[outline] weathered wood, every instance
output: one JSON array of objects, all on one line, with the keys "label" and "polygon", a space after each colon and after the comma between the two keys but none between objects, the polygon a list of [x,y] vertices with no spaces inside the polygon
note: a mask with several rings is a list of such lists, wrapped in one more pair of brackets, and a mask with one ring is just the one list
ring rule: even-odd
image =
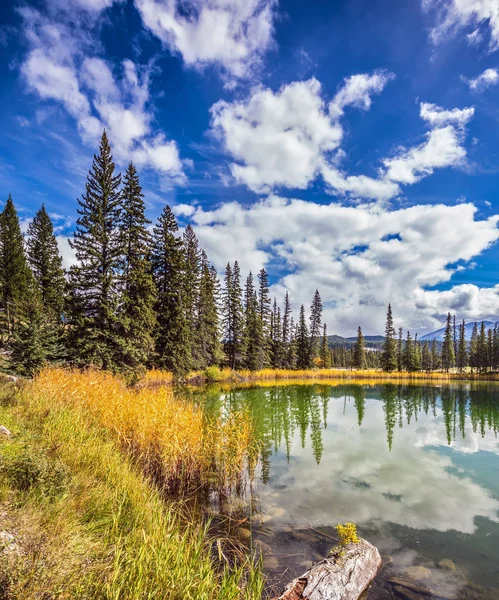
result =
[{"label": "weathered wood", "polygon": [[359,543],[346,545],[341,554],[330,557],[318,563],[288,585],[282,595],[273,600],[357,600],[368,587],[376,575],[382,564],[381,557],[377,548],[362,538]]}]

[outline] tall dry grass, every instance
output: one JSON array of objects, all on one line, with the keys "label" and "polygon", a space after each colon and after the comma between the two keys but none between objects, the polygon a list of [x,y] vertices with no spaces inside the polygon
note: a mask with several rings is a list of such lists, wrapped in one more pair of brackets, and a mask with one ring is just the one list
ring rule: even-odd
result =
[{"label": "tall dry grass", "polygon": [[244,478],[250,475],[258,452],[249,421],[244,414],[216,415],[207,420],[201,408],[175,394],[169,386],[129,388],[122,380],[108,373],[94,370],[85,371],[58,369],[47,369],[42,371],[32,384],[32,397],[49,398],[53,406],[70,406],[78,408],[94,422],[106,428],[140,465],[144,473],[167,491],[177,493],[206,484],[226,493],[242,484]]}]

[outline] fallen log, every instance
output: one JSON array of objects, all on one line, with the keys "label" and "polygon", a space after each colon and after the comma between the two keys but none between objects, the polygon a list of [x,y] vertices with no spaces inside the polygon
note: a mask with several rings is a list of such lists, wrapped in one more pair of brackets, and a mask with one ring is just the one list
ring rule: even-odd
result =
[{"label": "fallen log", "polygon": [[360,539],[358,543],[352,543],[342,547],[341,551],[334,552],[331,556],[319,562],[289,584],[281,595],[273,600],[358,600],[368,587],[380,569],[382,562],[381,557],[377,548],[365,540]]}]

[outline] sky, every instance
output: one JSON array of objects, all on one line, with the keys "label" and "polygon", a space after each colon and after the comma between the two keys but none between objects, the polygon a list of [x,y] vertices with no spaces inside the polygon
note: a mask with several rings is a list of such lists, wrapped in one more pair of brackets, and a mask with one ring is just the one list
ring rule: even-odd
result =
[{"label": "sky", "polygon": [[239,260],[243,275],[268,269],[273,293],[280,302],[288,290],[295,310],[311,303],[315,288],[320,290],[329,333],[353,335],[360,324],[365,334],[382,334],[388,301],[392,304],[396,326],[423,334],[441,326],[448,310],[465,320],[499,319],[499,197],[499,0],[334,0],[29,0],[25,2],[3,0],[0,9],[0,202],[12,194],[24,229],[43,202],[52,216],[66,266],[74,260],[68,241],[77,217],[76,208],[102,132],[106,128],[120,171],[132,160],[139,171],[150,220],[154,221],[169,203],[183,228],[190,222],[212,262],[222,274],[227,261]]}]

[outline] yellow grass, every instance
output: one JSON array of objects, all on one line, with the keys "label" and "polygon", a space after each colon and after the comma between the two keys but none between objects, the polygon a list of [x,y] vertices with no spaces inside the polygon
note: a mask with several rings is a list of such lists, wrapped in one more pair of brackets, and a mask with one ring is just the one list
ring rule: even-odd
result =
[{"label": "yellow grass", "polygon": [[[249,422],[243,414],[217,415],[207,422],[203,410],[175,394],[170,386],[131,388],[126,386],[122,380],[108,373],[92,370],[85,371],[58,369],[44,369],[32,384],[32,397],[50,398],[51,404],[77,407],[93,421],[105,427],[138,462],[146,474],[167,490],[175,492],[195,486],[207,484],[214,485],[220,490],[228,491],[240,484],[241,480],[251,467],[256,451]],[[165,373],[164,381],[168,384],[171,380]]]},{"label": "yellow grass", "polygon": [[[293,370],[275,369],[265,369],[257,371],[242,370],[236,371],[226,368],[211,367],[203,372],[192,372],[186,379],[186,383],[212,382],[245,384],[254,383],[278,382],[282,383],[289,382],[323,381],[336,382],[360,380],[364,382],[395,381],[423,381],[446,382],[452,380],[472,380],[499,381],[499,373],[488,373],[480,374],[467,372],[463,373],[438,371],[432,372],[393,372],[389,373],[375,369],[365,369],[361,370],[336,368],[326,369]],[[147,373],[141,384],[146,387],[172,383],[173,379],[171,373],[155,370]]]}]

